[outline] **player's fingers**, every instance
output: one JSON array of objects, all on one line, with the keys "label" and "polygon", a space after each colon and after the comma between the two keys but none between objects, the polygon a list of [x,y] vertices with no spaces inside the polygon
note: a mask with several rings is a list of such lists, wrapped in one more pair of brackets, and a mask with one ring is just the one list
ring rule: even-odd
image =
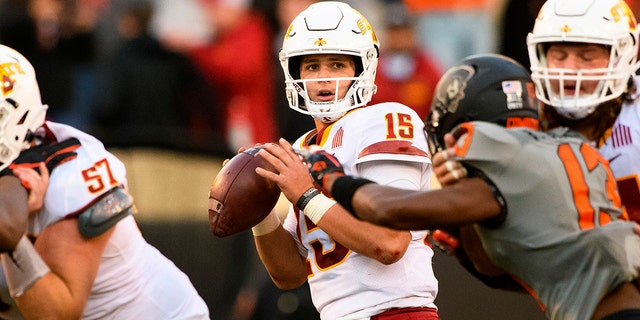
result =
[{"label": "player's fingers", "polygon": [[456,141],[453,135],[454,134],[448,133],[443,137],[444,143],[446,148],[450,148],[454,147]]},{"label": "player's fingers", "polygon": [[49,177],[50,175],[49,171],[44,162],[42,162],[39,164],[40,176],[48,182]]},{"label": "player's fingers", "polygon": [[295,151],[292,146],[286,139],[280,137],[279,142],[280,147],[284,150],[291,160],[298,162],[302,162],[302,161],[299,156]]},{"label": "player's fingers", "polygon": [[635,223],[634,229],[633,229],[635,233],[639,236],[640,236],[640,225],[636,224]]},{"label": "player's fingers", "polygon": [[279,179],[279,175],[273,172],[267,170],[260,167],[256,167],[255,172],[260,176],[266,179],[275,182],[277,185]]},{"label": "player's fingers", "polygon": [[279,146],[274,145],[270,144],[266,144],[263,149],[259,150],[258,153],[261,156],[271,164],[276,170],[281,171],[286,167],[279,157],[278,157],[273,153],[277,153],[280,148]]}]

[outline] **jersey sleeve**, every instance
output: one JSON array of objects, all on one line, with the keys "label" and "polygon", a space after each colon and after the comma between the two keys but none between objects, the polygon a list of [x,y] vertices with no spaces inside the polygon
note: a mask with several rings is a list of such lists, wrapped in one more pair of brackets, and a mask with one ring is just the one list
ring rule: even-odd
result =
[{"label": "jersey sleeve", "polygon": [[37,235],[48,225],[56,221],[78,214],[87,208],[102,195],[117,186],[126,187],[126,173],[124,164],[100,144],[94,144],[89,140],[80,139],[82,146],[76,150],[78,157],[60,165],[51,173],[48,190],[45,196],[43,208],[30,227],[30,232]]},{"label": "jersey sleeve", "polygon": [[384,103],[359,110],[358,119],[354,125],[359,126],[357,132],[356,157],[355,164],[376,160],[394,160],[431,163],[427,152],[428,148],[422,119],[409,107],[396,103]]},{"label": "jersey sleeve", "polygon": [[489,123],[481,122],[464,123],[454,129],[455,134],[461,134],[457,139],[455,150],[456,159],[461,160],[467,165],[480,170],[489,178],[499,175],[503,172],[506,166],[517,156],[520,149],[521,143],[516,136],[510,134],[510,130],[500,126]]}]

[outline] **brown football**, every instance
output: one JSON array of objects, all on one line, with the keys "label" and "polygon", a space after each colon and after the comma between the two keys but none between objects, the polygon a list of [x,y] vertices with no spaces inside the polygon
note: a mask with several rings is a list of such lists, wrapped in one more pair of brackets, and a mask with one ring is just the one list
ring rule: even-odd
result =
[{"label": "brown football", "polygon": [[280,190],[278,186],[255,173],[255,168],[260,167],[275,172],[273,166],[257,153],[262,147],[261,146],[248,149],[231,158],[215,177],[209,193],[209,207],[208,212],[211,232],[218,237],[226,237],[248,229],[254,226],[267,216],[277,203],[280,195]]}]

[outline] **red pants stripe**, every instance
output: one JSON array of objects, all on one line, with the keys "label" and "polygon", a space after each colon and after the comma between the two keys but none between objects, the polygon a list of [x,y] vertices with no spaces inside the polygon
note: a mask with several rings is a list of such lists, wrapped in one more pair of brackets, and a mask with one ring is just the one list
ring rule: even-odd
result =
[{"label": "red pants stripe", "polygon": [[370,320],[438,320],[440,319],[435,309],[423,307],[416,307],[412,308],[405,308],[391,309],[377,315],[371,317]]}]

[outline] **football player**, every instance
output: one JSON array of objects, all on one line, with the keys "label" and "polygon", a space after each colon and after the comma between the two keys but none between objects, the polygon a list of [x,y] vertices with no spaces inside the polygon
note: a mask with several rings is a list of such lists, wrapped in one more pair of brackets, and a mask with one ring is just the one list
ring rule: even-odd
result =
[{"label": "football player", "polygon": [[[526,95],[525,83],[513,81],[509,69],[495,64],[517,64],[511,59],[479,56],[466,59],[450,69],[440,81],[435,95],[448,97],[445,103],[432,111],[427,119],[427,128],[439,127],[437,138],[429,140],[431,144],[440,142],[450,126],[456,139],[453,157],[468,168],[469,178],[431,192],[401,190],[344,174],[332,155],[319,151],[306,157],[315,180],[341,204],[360,219],[397,229],[446,228],[472,224],[493,268],[490,272],[501,270],[516,280],[536,298],[550,319],[638,319],[640,315],[640,226],[633,222],[622,220],[621,202],[608,163],[580,133],[567,127],[560,127],[544,132],[524,127],[505,128],[505,124],[535,121],[519,113],[519,96]],[[488,86],[482,77],[490,73],[505,78],[500,87],[504,93],[500,104],[493,100],[483,100],[485,90],[496,90],[496,86]],[[293,153],[284,147],[279,152]]]},{"label": "football player", "polygon": [[[532,76],[535,85],[537,98],[544,103],[541,115],[544,130],[562,126],[571,127],[599,147],[600,152],[610,163],[626,213],[632,221],[640,222],[640,112],[637,88],[640,83],[640,77],[636,76],[639,33],[635,17],[625,2],[621,0],[549,0],[541,9],[532,31],[527,37]],[[449,152],[434,156],[433,161],[435,173],[441,183],[445,185],[465,176],[464,167],[441,157],[453,154]]]},{"label": "football player", "polygon": [[[209,313],[206,305],[184,273],[143,238],[133,215],[135,208],[131,197],[127,192],[127,180],[123,163],[105,149],[102,143],[92,136],[66,125],[45,120],[47,106],[42,104],[35,71],[30,63],[19,53],[8,47],[0,45],[0,72],[2,80],[0,95],[0,183],[1,193],[0,215],[10,214],[25,219],[26,227],[21,230],[19,241],[10,251],[0,254],[3,274],[0,278],[3,306],[0,317],[7,319],[74,318],[81,319],[209,319]],[[14,175],[21,179],[22,186],[16,182]]]},{"label": "football player", "polygon": [[[413,110],[404,105],[392,102],[368,105],[376,87],[374,83],[379,51],[379,42],[368,20],[344,2],[324,1],[310,6],[293,20],[284,37],[280,59],[286,79],[286,92],[290,108],[313,117],[316,127],[293,143],[293,148],[301,149],[309,145],[318,145],[344,163],[347,173],[372,179],[382,184],[410,190],[424,190],[428,189],[431,170],[422,120]],[[258,173],[274,180],[292,204],[286,219],[282,225],[274,212],[252,229],[259,255],[275,284],[282,289],[296,288],[308,280],[313,301],[323,319],[438,319],[436,304],[437,284],[431,265],[432,251],[425,241],[426,231],[397,231],[356,220],[327,195],[319,194],[308,174],[302,179],[289,180],[284,170],[278,175],[258,168]],[[278,159],[266,150],[280,147],[269,143],[260,153],[278,166],[293,165],[306,172],[306,168],[298,157]]]}]

